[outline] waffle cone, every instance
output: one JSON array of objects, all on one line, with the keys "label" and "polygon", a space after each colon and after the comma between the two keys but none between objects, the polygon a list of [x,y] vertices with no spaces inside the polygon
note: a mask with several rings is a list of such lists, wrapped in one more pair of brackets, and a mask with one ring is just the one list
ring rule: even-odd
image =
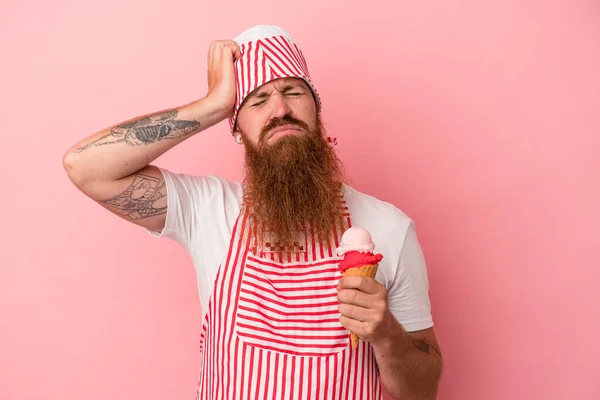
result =
[{"label": "waffle cone", "polygon": [[343,274],[344,278],[346,276],[360,276],[375,277],[378,268],[378,264],[375,264],[371,265],[365,265],[358,267],[350,268],[346,270]]},{"label": "waffle cone", "polygon": [[[378,264],[374,264],[372,265],[364,265],[359,267],[351,268],[347,269],[343,274],[344,277],[349,276],[364,276],[374,278],[376,274],[378,268]],[[359,338],[356,334],[351,332],[351,344],[352,348],[356,348]]]}]

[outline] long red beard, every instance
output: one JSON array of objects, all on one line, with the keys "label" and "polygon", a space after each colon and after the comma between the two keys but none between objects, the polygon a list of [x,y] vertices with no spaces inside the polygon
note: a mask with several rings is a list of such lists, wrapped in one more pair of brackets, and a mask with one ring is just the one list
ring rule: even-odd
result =
[{"label": "long red beard", "polygon": [[281,243],[290,243],[298,238],[298,232],[305,223],[309,223],[322,240],[330,238],[337,224],[339,225],[343,214],[340,204],[344,179],[343,165],[325,138],[320,118],[314,131],[300,136],[285,136],[272,145],[260,145],[256,147],[245,140],[246,157],[244,189],[245,202],[250,206],[252,219],[258,223],[258,227],[264,226],[270,231],[269,236]]}]

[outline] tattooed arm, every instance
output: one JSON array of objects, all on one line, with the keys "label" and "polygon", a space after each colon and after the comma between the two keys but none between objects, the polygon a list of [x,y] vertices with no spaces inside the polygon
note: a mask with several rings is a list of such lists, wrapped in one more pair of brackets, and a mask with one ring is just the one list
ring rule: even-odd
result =
[{"label": "tattooed arm", "polygon": [[159,169],[149,164],[177,144],[227,118],[232,111],[236,94],[235,87],[234,60],[240,56],[238,45],[231,41],[213,41],[208,55],[209,75],[209,92],[204,98],[183,106],[138,117],[118,124],[89,137],[72,146],[63,156],[63,164],[70,179],[83,193],[114,213],[129,221],[159,232],[164,227],[167,205],[164,179]]},{"label": "tattooed arm", "polygon": [[210,99],[205,98],[179,108],[162,111],[132,119],[112,127],[79,142],[67,151],[63,159],[63,163],[71,180],[76,184],[99,180],[115,181],[140,170],[168,150],[184,140],[214,124],[223,118],[212,104]]},{"label": "tattooed arm", "polygon": [[110,128],[76,144],[64,156],[63,163],[70,179],[83,193],[114,213],[129,221],[154,230],[160,231],[164,225],[167,205],[165,184],[161,172],[149,163],[174,146],[216,122],[219,115],[211,109],[210,100],[201,100],[180,108],[163,111],[133,119]]}]

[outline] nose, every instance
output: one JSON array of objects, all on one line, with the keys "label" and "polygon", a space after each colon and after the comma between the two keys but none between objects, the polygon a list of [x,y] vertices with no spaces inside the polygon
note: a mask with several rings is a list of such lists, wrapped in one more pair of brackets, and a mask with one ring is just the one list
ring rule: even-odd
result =
[{"label": "nose", "polygon": [[291,109],[287,101],[283,95],[279,94],[279,95],[274,96],[272,103],[273,108],[272,109],[271,118],[281,118],[286,115],[291,113]]}]

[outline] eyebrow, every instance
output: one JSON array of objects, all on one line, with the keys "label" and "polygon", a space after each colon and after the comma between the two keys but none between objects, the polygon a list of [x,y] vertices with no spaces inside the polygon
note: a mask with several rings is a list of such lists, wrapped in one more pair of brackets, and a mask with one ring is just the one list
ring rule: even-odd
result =
[{"label": "eyebrow", "polygon": [[[284,93],[288,92],[292,90],[299,89],[305,90],[303,86],[299,84],[285,84],[281,90],[281,93],[286,94]],[[270,97],[270,94],[264,91],[260,91],[257,93],[249,95],[249,99],[262,99]]]}]

